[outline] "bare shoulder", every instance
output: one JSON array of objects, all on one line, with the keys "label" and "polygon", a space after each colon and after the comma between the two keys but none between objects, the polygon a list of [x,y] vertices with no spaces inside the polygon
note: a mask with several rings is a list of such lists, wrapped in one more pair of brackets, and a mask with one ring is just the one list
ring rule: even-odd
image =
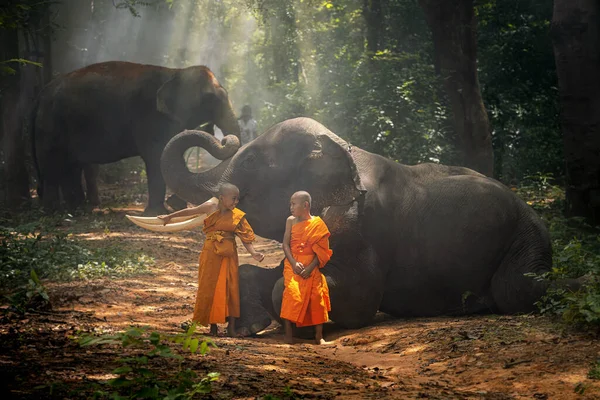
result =
[{"label": "bare shoulder", "polygon": [[291,226],[297,223],[297,218],[293,216],[289,216],[286,221],[286,225]]}]

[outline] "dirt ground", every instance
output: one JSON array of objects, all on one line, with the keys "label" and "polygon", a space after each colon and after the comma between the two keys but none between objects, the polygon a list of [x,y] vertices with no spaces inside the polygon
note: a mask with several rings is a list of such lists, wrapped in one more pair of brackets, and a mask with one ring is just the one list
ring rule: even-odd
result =
[{"label": "dirt ground", "polygon": [[[326,327],[326,338],[331,344],[318,347],[302,340],[293,345],[284,344],[281,330],[275,324],[255,338],[215,338],[216,347],[206,356],[186,354],[184,363],[200,374],[213,371],[221,373],[208,398],[255,399],[269,395],[283,398],[293,393],[294,398],[401,399],[600,399],[600,382],[587,377],[590,367],[600,356],[600,341],[589,333],[569,332],[544,317],[487,315],[459,318],[395,319],[380,313],[372,326],[356,330],[339,330],[332,324]],[[46,284],[53,306],[52,311],[19,315],[5,311],[0,316],[0,399],[91,398],[91,384],[113,377],[110,372],[116,365],[115,358],[122,355],[117,348],[82,348],[72,339],[82,332],[112,333],[131,326],[150,326],[152,330],[168,333],[184,332],[180,325],[191,317],[196,287],[198,254],[202,244],[202,234],[198,232],[163,234],[143,230],[127,222],[124,214],[141,214],[142,205],[101,211],[75,220],[71,229],[77,237],[97,246],[125,245],[153,256],[156,261],[151,273],[128,278]],[[275,267],[283,257],[278,242],[259,238],[257,247],[267,254],[263,267]],[[252,261],[244,248],[239,246],[241,263]],[[105,224],[91,224],[100,218]]]}]

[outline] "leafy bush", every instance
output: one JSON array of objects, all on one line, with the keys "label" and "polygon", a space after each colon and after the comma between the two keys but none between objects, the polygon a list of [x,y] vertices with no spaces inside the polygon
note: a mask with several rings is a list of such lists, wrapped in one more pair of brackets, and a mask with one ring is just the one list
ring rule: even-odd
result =
[{"label": "leafy bush", "polygon": [[145,165],[141,157],[132,157],[115,162],[99,166],[98,178],[103,182],[109,184],[119,183],[124,180],[133,180],[141,182],[145,182],[147,178],[145,169]]},{"label": "leafy bush", "polygon": [[[182,356],[176,353],[167,343],[181,344],[183,351],[205,355],[209,350],[211,345],[217,347],[209,340],[193,336],[197,325],[193,323],[184,334],[167,335],[156,332],[149,332],[147,327],[131,327],[127,331],[112,335],[83,335],[79,340],[80,346],[118,345],[124,348],[134,347],[148,350],[142,354],[116,359],[120,366],[111,372],[118,377],[103,382],[103,384],[114,391],[113,393],[103,390],[97,390],[96,397],[104,398],[135,399],[163,399],[167,400],[186,399],[192,399],[196,395],[210,393],[212,389],[211,384],[218,379],[219,374],[214,372],[208,374],[198,381],[198,374],[189,368],[184,369],[180,362],[177,372],[173,375],[164,376],[164,364],[152,362],[157,358],[183,360]],[[155,363],[156,367],[152,368]]]},{"label": "leafy bush", "polygon": [[148,271],[148,267],[153,263],[153,259],[141,253],[127,250],[114,246],[96,249],[88,249],[71,234],[58,231],[54,228],[56,221],[52,219],[47,219],[36,222],[19,225],[14,227],[0,226],[0,286],[4,288],[14,288],[26,283],[30,276],[30,271],[34,269],[41,279],[47,278],[55,280],[90,279],[106,276],[125,276]]},{"label": "leafy bush", "polygon": [[551,271],[539,275],[533,274],[536,279],[546,281],[550,283],[572,278],[585,277],[579,279],[581,286],[579,290],[573,291],[566,289],[560,285],[551,285],[547,293],[537,304],[542,313],[561,317],[567,324],[583,327],[600,327],[600,229],[589,225],[581,218],[567,218],[563,217],[564,199],[564,190],[552,183],[552,176],[542,175],[528,177],[524,184],[516,192],[539,212],[549,229],[553,248],[553,266]]}]

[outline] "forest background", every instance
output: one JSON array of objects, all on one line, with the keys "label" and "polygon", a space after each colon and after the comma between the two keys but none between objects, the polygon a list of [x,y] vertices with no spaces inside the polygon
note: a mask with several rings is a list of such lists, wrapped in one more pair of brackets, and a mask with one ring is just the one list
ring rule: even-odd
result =
[{"label": "forest background", "polygon": [[[0,10],[0,92],[2,108],[2,165],[1,198],[6,207],[19,207],[28,202],[35,183],[27,136],[29,110],[40,87],[56,76],[96,62],[118,60],[178,67],[202,64],[208,66],[227,89],[237,112],[246,104],[251,104],[261,132],[276,122],[302,115],[314,118],[352,144],[404,164],[431,162],[469,166],[497,179],[516,190],[543,215],[553,235],[555,250],[555,276],[574,275],[592,271],[590,296],[577,308],[576,319],[600,323],[599,238],[596,227],[600,221],[600,140],[595,105],[599,104],[600,30],[598,6],[594,1],[546,0],[330,0],[180,0],[87,0],[39,1],[6,1]],[[131,174],[143,176],[143,163],[137,158],[102,167],[104,181],[116,182]],[[559,305],[562,313],[582,297],[572,299]],[[581,311],[593,310],[588,319]]]}]

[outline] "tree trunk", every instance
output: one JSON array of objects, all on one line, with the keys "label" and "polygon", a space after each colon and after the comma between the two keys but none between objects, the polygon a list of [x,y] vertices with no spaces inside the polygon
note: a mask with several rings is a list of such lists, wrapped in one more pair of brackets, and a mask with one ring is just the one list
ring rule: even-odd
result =
[{"label": "tree trunk", "polygon": [[440,74],[449,97],[454,118],[455,129],[460,138],[464,161],[464,165],[488,176],[493,176],[493,153],[489,120],[481,95],[477,72],[475,18],[473,0],[459,0],[455,1],[441,0],[420,0],[420,4],[425,13],[426,20],[432,32],[434,45],[436,69]]},{"label": "tree trunk", "polygon": [[567,174],[566,178],[567,214],[571,216],[582,216],[595,225],[600,224],[600,6],[597,0],[555,0],[552,27],[552,34],[559,86],[561,117]]},{"label": "tree trunk", "polygon": [[381,32],[383,25],[383,17],[381,0],[363,0],[363,7],[362,11],[366,27],[366,40],[367,50],[369,57],[373,57],[380,49],[381,41]]},{"label": "tree trunk", "polygon": [[[0,105],[2,121],[4,166],[3,166],[5,189],[4,201],[9,208],[18,208],[29,202],[29,182],[25,159],[25,145],[23,135],[23,127],[25,104],[21,94],[25,80],[22,72],[25,67],[11,65],[17,72],[13,75],[9,75],[1,77],[1,96]],[[19,57],[19,35],[17,30],[3,30],[1,42],[4,50],[1,55],[3,61]]]}]

